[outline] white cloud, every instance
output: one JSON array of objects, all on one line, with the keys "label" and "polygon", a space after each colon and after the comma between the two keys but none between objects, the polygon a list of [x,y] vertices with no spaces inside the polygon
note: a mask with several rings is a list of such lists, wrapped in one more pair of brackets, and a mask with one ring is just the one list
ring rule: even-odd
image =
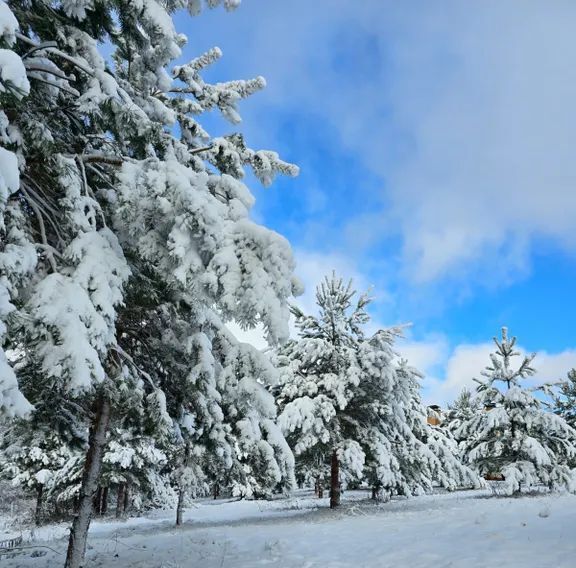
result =
[{"label": "white cloud", "polygon": [[442,371],[439,377],[432,376],[429,382],[427,378],[424,383],[424,391],[426,400],[444,406],[455,399],[464,387],[475,391],[475,383],[473,379],[480,376],[480,372],[490,362],[489,355],[495,349],[492,343],[482,343],[480,344],[465,344],[456,346],[450,353],[444,364]]},{"label": "white cloud", "polygon": [[391,0],[343,0],[271,2],[253,0],[229,18],[222,37],[240,37],[226,57],[247,75],[261,73],[269,78],[267,92],[259,96],[255,107],[245,104],[246,113],[258,112],[259,120],[247,120],[251,141],[274,144],[273,137],[284,136],[284,123],[276,134],[260,126],[266,109],[271,115],[281,110],[319,117],[336,132],[333,142],[363,160],[367,167],[381,176],[387,212],[372,213],[370,231],[367,235],[365,215],[354,220],[350,211],[348,232],[360,235],[365,246],[393,231],[402,237],[403,263],[412,279],[422,282],[451,277],[506,283],[527,273],[533,240],[542,236],[571,249],[576,241],[576,161],[572,155],[576,144],[576,67],[573,63],[576,41],[573,29],[576,4],[570,0],[549,3],[532,0],[461,2],[456,0],[399,2]]},{"label": "white cloud", "polygon": [[568,371],[573,368],[576,368],[576,349],[569,349],[556,354],[544,352],[539,352],[534,363],[537,370],[536,378],[539,382],[555,382],[559,380],[564,380]]},{"label": "white cloud", "polygon": [[[266,92],[243,104],[248,137],[253,146],[277,146],[285,137],[286,122],[274,131],[279,111],[286,111],[291,120],[320,119],[334,137],[329,142],[361,159],[367,168],[381,177],[383,210],[334,212],[341,225],[314,231],[325,249],[333,231],[344,231],[355,252],[391,235],[401,236],[401,263],[413,284],[453,278],[502,284],[526,275],[535,239],[546,238],[560,247],[574,248],[576,241],[576,161],[573,156],[576,145],[576,68],[574,64],[576,3],[566,0],[550,3],[528,0],[465,2],[454,0],[398,2],[391,0],[336,0],[275,2],[251,0],[222,25],[205,26],[225,48],[225,59],[243,76],[265,74],[269,85]],[[428,402],[449,403],[489,361],[490,344],[463,344],[451,347],[448,339],[437,336],[398,345],[411,361],[425,371],[424,392]],[[299,302],[306,311],[314,310],[314,287],[333,267],[344,276],[353,276],[360,291],[369,284],[361,274],[367,260],[343,250],[327,255],[308,250],[297,251],[298,271],[308,289]],[[542,353],[537,356],[538,379],[555,380],[576,364],[575,349],[556,353]],[[330,188],[318,186],[311,199],[322,209],[330,198]],[[425,298],[429,305],[441,304],[441,297]],[[421,290],[425,287],[397,286],[400,291]],[[349,191],[363,191],[361,178]],[[307,156],[305,139],[298,151]],[[441,296],[442,284],[433,290]]]},{"label": "white cloud", "polygon": [[[489,354],[495,350],[494,343],[480,343],[478,344],[462,344],[455,347],[444,361],[439,372],[435,361],[436,368],[431,369],[425,366],[421,368],[427,375],[423,383],[423,397],[425,402],[439,404],[445,406],[456,398],[464,387],[474,391],[476,386],[474,378],[481,378],[480,372],[490,363]],[[565,378],[567,371],[576,366],[576,349],[569,349],[558,353],[538,352],[533,364],[537,372],[535,376],[527,379],[525,384],[532,386],[556,382]],[[520,346],[518,349],[522,356],[529,353]],[[516,361],[521,361],[519,356]]]},{"label": "white cloud", "polygon": [[428,374],[434,374],[442,368],[450,354],[448,339],[442,335],[434,335],[419,341],[408,338],[404,340],[400,339],[397,343],[396,348],[402,358],[406,359],[410,365],[424,371]]},{"label": "white cloud", "polygon": [[[406,257],[415,262],[416,276],[422,280],[432,279],[480,260],[492,263],[499,258],[495,277],[506,276],[506,270],[525,269],[526,257],[532,238],[539,236],[550,237],[565,245],[576,232],[572,220],[576,212],[576,164],[570,150],[576,144],[576,114],[572,108],[576,92],[576,69],[570,61],[576,42],[570,22],[576,14],[576,4],[564,2],[555,5],[515,1],[504,3],[489,0],[461,10],[449,2],[450,8],[425,25],[415,45],[411,32],[398,38],[396,49],[403,68],[392,94],[392,106],[404,129],[411,134],[415,150],[405,164],[391,173],[395,209],[402,228]],[[427,64],[438,74],[433,80],[421,70]],[[442,59],[451,61],[442,67]]]}]

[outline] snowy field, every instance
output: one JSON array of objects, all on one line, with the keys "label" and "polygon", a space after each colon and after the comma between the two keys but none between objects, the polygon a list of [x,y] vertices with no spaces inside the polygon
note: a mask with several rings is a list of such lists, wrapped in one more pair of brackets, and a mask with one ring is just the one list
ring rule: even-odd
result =
[{"label": "snowy field", "polygon": [[[187,511],[183,528],[174,529],[172,512],[156,512],[149,516],[121,522],[95,522],[92,527],[86,567],[189,568],[246,568],[264,566],[292,568],[430,568],[474,568],[485,567],[536,568],[574,568],[576,564],[576,496],[564,495],[525,497],[520,499],[486,498],[488,491],[468,491],[420,497],[377,504],[368,501],[366,492],[347,492],[344,506],[336,512],[326,509],[327,499],[319,500],[307,495],[271,502],[204,501]],[[51,548],[28,549],[14,558],[0,557],[0,568],[32,567],[37,568],[57,567],[63,564],[67,529],[62,525],[50,525],[34,532],[34,542]]]}]

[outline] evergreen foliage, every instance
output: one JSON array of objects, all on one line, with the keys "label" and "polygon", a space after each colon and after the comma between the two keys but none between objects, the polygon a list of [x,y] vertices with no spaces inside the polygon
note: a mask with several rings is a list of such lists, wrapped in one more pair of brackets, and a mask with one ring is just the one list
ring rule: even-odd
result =
[{"label": "evergreen foliage", "polygon": [[559,391],[554,398],[554,409],[555,413],[562,417],[572,428],[576,428],[576,369],[571,369],[567,374],[566,380],[561,382]]},{"label": "evergreen foliage", "polygon": [[[553,411],[559,416],[564,419],[569,426],[576,430],[576,369],[571,369],[567,374],[566,380],[560,383],[559,390],[554,396],[553,405]],[[576,455],[569,459],[569,464],[572,468],[576,468]]]},{"label": "evergreen foliage", "polygon": [[[238,102],[264,87],[263,78],[208,84],[201,73],[223,55],[217,47],[184,65],[174,65],[187,39],[175,30],[172,14],[181,7],[198,14],[201,1],[14,0],[0,5],[0,145],[0,332],[4,351],[0,355],[0,409],[6,417],[32,415],[41,431],[59,425],[64,446],[85,445],[86,462],[65,460],[66,471],[75,473],[78,506],[67,566],[80,565],[93,494],[99,483],[130,484],[147,492],[152,484],[172,478],[181,492],[201,483],[188,473],[207,461],[217,461],[231,472],[231,484],[252,492],[292,485],[291,455],[274,424],[275,406],[257,380],[265,365],[262,355],[238,343],[225,328],[226,321],[234,320],[247,327],[261,323],[271,344],[287,338],[288,300],[300,287],[292,275],[294,264],[287,240],[249,219],[254,199],[241,180],[247,166],[267,185],[277,173],[295,175],[298,168],[279,159],[275,152],[250,150],[240,135],[214,138],[198,122],[203,113],[218,109],[231,123],[239,123]],[[36,442],[13,429],[7,444],[24,452]],[[208,1],[207,6],[236,7],[238,0]],[[164,466],[183,475],[160,475]],[[24,464],[31,480],[37,466]],[[111,55],[104,58],[102,44]]]},{"label": "evergreen foliage", "polygon": [[461,425],[473,418],[479,412],[483,410],[479,398],[475,397],[469,389],[464,388],[460,394],[453,403],[449,405],[444,417],[443,426],[454,438],[457,443],[464,442],[459,433]]},{"label": "evergreen foliage", "polygon": [[[530,388],[523,387],[522,381],[536,373],[532,365],[535,355],[522,356],[515,348],[517,338],[508,336],[507,328],[503,327],[501,339],[495,338],[496,351],[490,355],[491,363],[482,373],[482,379],[475,379],[478,383],[477,392],[486,410],[475,414],[461,426],[457,434],[463,440],[465,460],[483,476],[498,474],[504,475],[507,493],[514,494],[543,484],[551,489],[565,488],[574,489],[573,473],[568,465],[576,453],[576,433],[563,418],[545,410],[540,399],[535,396]],[[515,366],[513,360],[520,357],[520,364]]]},{"label": "evergreen foliage", "polygon": [[429,490],[437,482],[450,489],[460,486],[474,486],[478,484],[477,477],[454,457],[452,447],[442,431],[431,429],[426,422],[426,411],[420,400],[420,374],[398,358],[393,348],[394,340],[402,331],[398,328],[381,330],[368,337],[363,329],[370,319],[366,309],[371,299],[365,294],[355,299],[356,291],[333,274],[322,282],[317,290],[318,316],[305,314],[296,307],[292,310],[300,336],[280,348],[275,358],[283,380],[278,399],[281,411],[279,421],[296,456],[298,477],[309,482],[315,478],[324,478],[330,458],[335,451],[340,462],[344,481],[366,480],[378,491],[382,490],[389,494],[414,494]]}]

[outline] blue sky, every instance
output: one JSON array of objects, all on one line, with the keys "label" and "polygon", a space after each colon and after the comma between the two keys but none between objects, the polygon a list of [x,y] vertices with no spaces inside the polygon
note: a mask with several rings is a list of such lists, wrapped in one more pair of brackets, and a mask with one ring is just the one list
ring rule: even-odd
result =
[{"label": "blue sky", "polygon": [[[470,2],[457,1],[393,0],[244,0],[237,11],[212,10],[195,19],[183,14],[175,23],[189,38],[185,60],[217,44],[225,56],[205,77],[215,81],[264,75],[269,87],[240,106],[244,121],[239,127],[252,147],[273,149],[302,168],[298,179],[281,179],[268,190],[248,179],[257,200],[254,216],[290,239],[298,262],[298,272],[308,289],[301,303],[311,308],[313,288],[324,273],[334,268],[363,288],[372,285],[376,299],[372,310],[377,326],[409,321],[413,324],[401,349],[428,375],[424,383],[426,400],[448,402],[486,364],[490,338],[505,324],[525,350],[542,352],[535,362],[542,380],[559,379],[576,361],[576,348],[572,326],[576,311],[573,299],[576,270],[576,127],[575,4],[569,0],[550,3],[522,0]],[[208,124],[213,133],[229,133],[238,129],[214,117]]]}]

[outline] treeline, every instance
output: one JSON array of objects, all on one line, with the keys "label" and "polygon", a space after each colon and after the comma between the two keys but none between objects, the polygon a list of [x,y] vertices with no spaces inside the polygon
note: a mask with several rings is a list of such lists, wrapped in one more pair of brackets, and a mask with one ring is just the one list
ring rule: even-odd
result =
[{"label": "treeline", "polygon": [[[395,354],[393,346],[400,329],[381,330],[372,335],[364,335],[369,299],[365,294],[354,301],[355,291],[334,275],[318,286],[318,316],[303,314],[297,307],[292,309],[300,336],[257,358],[253,349],[244,346],[217,376],[223,387],[235,390],[235,404],[223,407],[218,391],[209,399],[191,387],[188,396],[203,396],[203,404],[218,404],[220,413],[213,412],[210,424],[197,414],[189,414],[190,423],[184,434],[169,402],[161,403],[165,428],[146,431],[146,422],[157,424],[162,421],[153,404],[147,404],[145,413],[135,412],[134,408],[114,409],[109,420],[93,507],[96,515],[114,511],[117,516],[151,507],[175,506],[180,525],[185,498],[210,495],[264,498],[291,491],[295,486],[315,486],[319,495],[329,486],[332,508],[339,504],[340,485],[369,485],[375,498],[423,493],[438,484],[450,489],[479,486],[478,477],[455,458],[453,441],[442,430],[430,428],[426,420],[426,409],[420,398],[420,374]],[[52,428],[61,418],[62,399],[59,407],[52,406],[46,414],[35,411],[30,419],[16,419],[4,432],[2,443],[2,476],[26,489],[37,498],[36,523],[72,515],[78,510],[89,434],[81,423],[77,423],[77,438],[71,438],[69,429],[58,432]]]}]

